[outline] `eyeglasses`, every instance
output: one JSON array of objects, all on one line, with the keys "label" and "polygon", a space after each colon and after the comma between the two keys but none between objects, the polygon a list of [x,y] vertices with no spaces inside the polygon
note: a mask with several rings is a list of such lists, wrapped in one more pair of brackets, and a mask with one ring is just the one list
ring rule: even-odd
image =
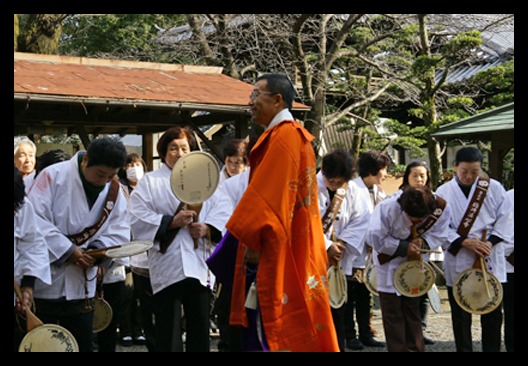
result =
[{"label": "eyeglasses", "polygon": [[266,91],[262,91],[257,89],[254,89],[249,96],[250,100],[253,100],[260,96],[261,94],[265,94],[272,95],[277,94],[275,93]]}]

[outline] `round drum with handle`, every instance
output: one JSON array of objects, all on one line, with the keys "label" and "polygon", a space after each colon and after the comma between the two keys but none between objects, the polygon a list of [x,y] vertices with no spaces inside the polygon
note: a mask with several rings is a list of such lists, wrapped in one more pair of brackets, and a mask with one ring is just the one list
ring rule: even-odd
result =
[{"label": "round drum with handle", "polygon": [[431,266],[428,263],[421,260],[407,260],[399,265],[394,274],[393,283],[394,281],[394,287],[403,295],[409,297],[418,297],[427,293],[435,282],[435,273]]},{"label": "round drum with handle", "polygon": [[329,292],[330,304],[332,308],[337,309],[341,307],[347,300],[347,282],[346,277],[343,272],[339,264],[330,266],[327,272],[329,287]]},{"label": "round drum with handle", "polygon": [[486,314],[494,310],[501,304],[503,295],[501,282],[490,272],[485,274],[481,269],[471,268],[460,273],[455,280],[453,286],[453,294],[454,298],[460,307],[470,313],[479,315]]},{"label": "round drum with handle", "polygon": [[122,244],[104,248],[87,250],[86,253],[96,258],[106,257],[111,258],[119,258],[132,256],[140,254],[150,249],[153,245],[153,241],[143,240],[134,241]]},{"label": "round drum with handle", "polygon": [[427,293],[427,294],[429,300],[429,304],[435,313],[439,313],[441,309],[441,301],[439,293],[437,288],[434,282],[432,286]]},{"label": "round drum with handle", "polygon": [[25,335],[19,347],[19,352],[79,352],[79,348],[77,342],[72,334],[64,327],[54,324],[45,324],[35,328]]},{"label": "round drum with handle", "polygon": [[[174,194],[179,200],[187,205],[187,209],[196,211],[195,222],[200,214],[203,203],[212,196],[218,186],[220,175],[220,170],[217,162],[211,154],[200,151],[192,151],[177,161],[173,166],[170,179],[171,188]],[[194,239],[194,247],[198,249],[198,239]]]},{"label": "round drum with handle", "polygon": [[200,205],[212,196],[217,187],[219,180],[219,168],[218,164],[212,155],[208,153],[200,151],[193,151],[178,160],[172,169],[170,181],[172,191],[179,200],[189,205]]},{"label": "round drum with handle", "polygon": [[112,308],[106,300],[101,297],[96,296],[94,299],[94,314],[92,328],[94,333],[97,333],[107,328],[109,324],[110,324],[112,320],[113,312]]},{"label": "round drum with handle", "polygon": [[364,279],[363,277],[363,282],[372,295],[376,296],[380,296],[377,290],[377,274],[375,265],[372,260],[368,261],[367,259],[367,263],[365,269],[363,273]]}]

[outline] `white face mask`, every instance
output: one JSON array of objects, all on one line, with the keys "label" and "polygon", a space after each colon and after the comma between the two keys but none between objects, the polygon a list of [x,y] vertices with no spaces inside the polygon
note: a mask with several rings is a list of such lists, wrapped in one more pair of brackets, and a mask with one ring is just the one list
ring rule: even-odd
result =
[{"label": "white face mask", "polygon": [[144,170],[142,166],[135,166],[128,168],[126,171],[127,179],[133,182],[137,182],[142,178],[144,174]]}]

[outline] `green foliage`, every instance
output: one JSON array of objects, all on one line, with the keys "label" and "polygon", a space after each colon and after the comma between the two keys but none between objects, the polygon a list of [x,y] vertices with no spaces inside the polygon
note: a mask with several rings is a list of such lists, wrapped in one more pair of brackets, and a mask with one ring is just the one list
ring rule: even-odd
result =
[{"label": "green foliage", "polygon": [[100,16],[79,16],[71,17],[64,25],[61,48],[61,53],[87,57],[92,57],[102,54],[110,54],[117,58],[128,59],[132,58],[147,61],[162,62],[161,51],[152,40],[158,36],[160,29],[183,24],[184,15],[178,14],[107,14]]},{"label": "green foliage", "polygon": [[482,38],[480,32],[476,30],[472,30],[467,32],[463,32],[454,36],[451,40],[446,42],[442,47],[442,53],[448,58],[454,61],[458,61],[468,57],[471,53],[473,49],[481,46],[482,42]]}]

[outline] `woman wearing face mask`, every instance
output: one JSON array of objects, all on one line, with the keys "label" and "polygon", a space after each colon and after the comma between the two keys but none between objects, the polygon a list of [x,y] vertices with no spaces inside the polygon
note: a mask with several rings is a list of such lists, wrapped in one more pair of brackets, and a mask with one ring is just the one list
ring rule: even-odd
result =
[{"label": "woman wearing face mask", "polygon": [[[152,319],[153,310],[142,294],[147,294],[147,298],[152,295],[152,291],[150,287],[150,280],[148,276],[148,261],[146,252],[135,256],[130,257],[130,267],[125,268],[126,277],[122,302],[122,312],[118,319],[121,344],[126,347],[132,346],[133,344],[140,345],[146,344],[150,352],[154,349],[153,340],[153,325],[147,320]],[[125,165],[118,173],[119,180],[124,190],[127,197],[129,197],[133,190],[144,175],[147,170],[146,164],[140,155],[136,153],[128,153]],[[137,272],[141,273],[141,279],[136,276]]]},{"label": "woman wearing face mask", "polygon": [[127,160],[125,166],[118,172],[119,180],[122,185],[128,188],[129,195],[135,187],[139,181],[144,175],[147,169],[146,164],[139,154],[135,153],[128,153]]}]

